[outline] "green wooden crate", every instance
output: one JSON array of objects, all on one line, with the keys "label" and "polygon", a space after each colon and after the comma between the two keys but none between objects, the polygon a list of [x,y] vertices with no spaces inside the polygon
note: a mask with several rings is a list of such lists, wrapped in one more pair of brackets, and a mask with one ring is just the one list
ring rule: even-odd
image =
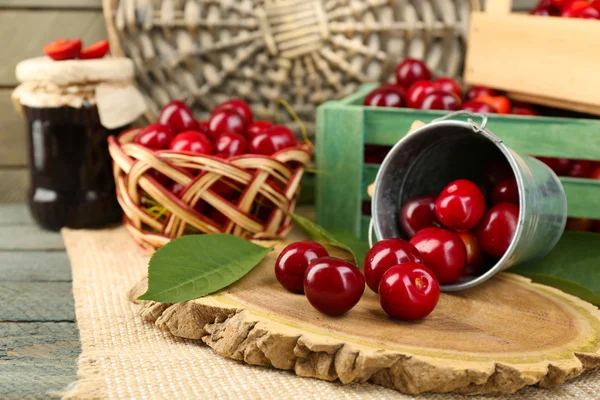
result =
[{"label": "green wooden crate", "polygon": [[[326,102],[319,107],[317,112],[316,155],[317,177],[316,192],[317,221],[322,227],[346,230],[366,240],[370,216],[362,214],[363,203],[371,201],[366,189],[374,180],[380,165],[364,163],[364,148],[366,144],[392,146],[407,133],[414,120],[429,122],[446,114],[441,111],[428,111],[409,109],[368,107],[362,105],[363,98],[376,85],[364,85],[354,94],[342,100]],[[507,146],[523,154],[542,156],[600,160],[600,120],[545,117],[529,117],[493,114],[489,116],[487,128],[501,138]],[[576,178],[560,177],[567,195],[569,216],[600,219],[600,208],[596,200],[600,198],[600,181]]]}]

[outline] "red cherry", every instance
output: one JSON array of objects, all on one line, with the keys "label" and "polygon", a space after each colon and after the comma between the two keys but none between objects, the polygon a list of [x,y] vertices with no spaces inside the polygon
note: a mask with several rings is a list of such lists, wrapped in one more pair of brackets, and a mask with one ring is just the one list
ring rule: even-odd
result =
[{"label": "red cherry", "polygon": [[411,85],[407,92],[406,101],[408,107],[418,109],[420,108],[426,95],[436,91],[436,85],[432,82],[428,80],[418,80]]},{"label": "red cherry", "polygon": [[250,153],[255,154],[270,155],[286,148],[294,147],[298,144],[292,131],[283,125],[276,125],[265,130],[260,134],[253,138],[250,143]]},{"label": "red cherry", "polygon": [[408,242],[401,239],[393,238],[379,241],[369,250],[364,261],[363,273],[364,273],[366,282],[370,289],[377,293],[381,278],[388,269],[396,265],[406,263],[423,263],[422,257],[416,248]]},{"label": "red cherry", "polygon": [[173,182],[173,183],[169,189],[176,197],[181,198],[186,187],[177,182]]},{"label": "red cherry", "polygon": [[244,134],[246,128],[245,119],[232,109],[223,109],[213,113],[209,120],[209,134],[212,139],[215,140],[224,132],[232,132],[240,134]]},{"label": "red cherry", "polygon": [[383,309],[390,317],[403,320],[415,320],[424,318],[432,312],[438,303],[440,292],[439,283],[431,270],[421,264],[415,263],[404,263],[393,267],[386,271],[381,280],[379,288],[380,298],[380,303]]},{"label": "red cherry", "polygon": [[497,113],[497,110],[492,106],[486,103],[485,103],[478,101],[473,100],[469,100],[462,104],[461,109],[462,110],[466,110],[474,112],[485,113]]},{"label": "red cherry", "polygon": [[288,245],[280,254],[277,259],[275,266],[275,275],[280,284],[289,291],[295,293],[304,293],[304,277],[309,264],[314,260],[321,257],[326,257],[329,255],[327,251],[321,244],[311,241],[300,241]]},{"label": "red cherry", "polygon": [[406,97],[406,89],[403,87],[397,84],[387,82],[389,83],[384,83],[379,86],[381,88],[389,88],[395,90],[404,98]]},{"label": "red cherry", "polygon": [[590,179],[593,179],[600,180],[600,166],[597,166],[592,172],[589,176]]},{"label": "red cherry", "polygon": [[433,271],[439,282],[448,284],[456,281],[462,275],[466,264],[467,256],[465,246],[460,237],[455,233],[445,229],[439,228],[427,228],[418,232],[410,241],[419,251],[424,261],[424,265]]},{"label": "red cherry", "polygon": [[487,162],[485,166],[484,172],[485,176],[485,180],[488,185],[493,186],[502,180],[514,177],[514,174],[510,165],[506,159],[498,159]]},{"label": "red cherry", "polygon": [[396,89],[387,87],[380,87],[375,89],[368,93],[363,102],[363,104],[367,106],[390,107],[402,107],[404,102],[401,94]]},{"label": "red cherry", "polygon": [[596,166],[595,162],[588,160],[572,160],[572,163],[570,167],[566,172],[565,175],[570,177],[585,178],[589,177],[592,173]]},{"label": "red cherry", "polygon": [[471,86],[466,92],[464,96],[465,101],[472,100],[482,95],[489,96],[495,96],[499,95],[499,92],[494,89],[488,87],[476,85],[475,86]]},{"label": "red cherry", "polygon": [[197,123],[193,116],[191,109],[181,100],[174,100],[167,104],[161,111],[158,118],[159,123],[169,126],[174,133],[179,133],[185,131],[198,129]]},{"label": "red cherry", "polygon": [[513,102],[512,104],[512,108],[511,113],[517,115],[536,116],[540,114],[530,105],[526,103],[518,102]]},{"label": "red cherry", "polygon": [[157,123],[152,123],[140,131],[134,138],[133,142],[152,150],[159,150],[168,149],[171,141],[174,135],[171,129],[167,126]]},{"label": "red cherry", "polygon": [[400,208],[399,213],[400,225],[405,234],[410,238],[415,235],[415,233],[425,228],[432,227],[440,227],[435,212],[435,206],[436,196],[426,196],[424,197],[414,198],[405,202]]},{"label": "red cherry", "polygon": [[222,179],[212,184],[210,188],[217,194],[225,199],[232,200],[238,197],[242,191],[242,187],[241,184],[234,181],[228,180],[222,180]]},{"label": "red cherry", "polygon": [[249,145],[248,140],[243,136],[239,134],[231,132],[225,132],[218,137],[215,142],[215,152],[217,156],[224,158],[228,158],[234,156],[245,154],[247,153]]},{"label": "red cherry", "polygon": [[463,272],[464,275],[473,275],[479,271],[483,264],[484,260],[482,251],[478,241],[475,234],[471,232],[463,232],[458,234],[462,241],[465,246],[467,257],[466,264],[465,268]]},{"label": "red cherry", "polygon": [[[562,9],[567,6],[575,0],[550,0],[550,5],[551,5],[559,9]],[[547,6],[547,2],[543,0],[541,0],[537,7],[543,7]]]},{"label": "red cherry", "polygon": [[518,186],[515,178],[513,177],[504,180],[495,185],[492,191],[492,204],[496,204],[504,202],[508,202],[519,206],[519,195]]},{"label": "red cherry", "polygon": [[465,179],[461,179],[452,182],[442,190],[436,201],[435,207],[436,215],[441,224],[450,229],[457,231],[468,231],[474,228],[480,221],[485,212],[485,198],[480,188],[474,183]]},{"label": "red cherry", "polygon": [[364,291],[365,285],[365,281],[363,276],[359,269],[352,263],[331,257],[323,257],[312,261],[307,268],[304,280],[304,291],[308,300],[313,307],[319,311],[326,314],[336,316],[344,314],[356,305],[360,299]]},{"label": "red cherry", "polygon": [[274,125],[271,121],[265,120],[259,120],[249,125],[246,131],[246,136],[247,136],[249,140],[251,140],[256,136]]},{"label": "red cherry", "polygon": [[507,250],[511,243],[517,228],[519,215],[519,207],[511,203],[504,202],[494,205],[487,211],[476,231],[476,235],[483,252],[492,257],[501,258]]},{"label": "red cherry", "polygon": [[497,96],[479,95],[474,100],[489,104],[496,109],[498,114],[506,114],[511,113],[512,105],[509,99],[505,96]]},{"label": "red cherry", "polygon": [[451,93],[455,94],[459,99],[462,97],[462,89],[459,83],[454,79],[450,77],[441,77],[434,80],[433,82],[438,90],[440,90],[444,92]]},{"label": "red cherry", "polygon": [[575,0],[570,3],[563,8],[559,16],[566,18],[577,18],[596,19],[600,19],[600,12],[596,8],[591,6],[589,0]]},{"label": "red cherry", "polygon": [[458,110],[461,105],[461,101],[455,94],[440,91],[436,91],[426,95],[423,99],[420,109],[429,110]]},{"label": "red cherry", "polygon": [[253,114],[249,106],[245,101],[238,99],[232,99],[227,101],[216,106],[213,110],[211,114],[214,114],[222,110],[229,109],[236,111],[244,120],[246,126],[252,124],[253,120]]},{"label": "red cherry", "polygon": [[539,157],[535,157],[544,163],[552,169],[557,175],[561,176],[566,174],[571,168],[573,161],[569,159],[563,158]]},{"label": "red cherry", "polygon": [[198,131],[208,135],[210,134],[209,126],[209,122],[207,121],[197,121]]},{"label": "red cherry", "polygon": [[593,220],[584,218],[567,218],[566,226],[565,229],[569,231],[580,231],[582,232],[589,231],[593,228],[594,222]]},{"label": "red cherry", "polygon": [[150,177],[154,178],[157,181],[163,186],[165,187],[169,187],[171,183],[172,182],[170,178],[162,173],[154,169],[149,169],[147,172],[149,173]]},{"label": "red cherry", "polygon": [[396,83],[400,86],[406,89],[415,82],[422,79],[427,80],[431,80],[431,73],[426,64],[419,60],[412,58],[406,58],[396,67]]},{"label": "red cherry", "polygon": [[58,61],[63,60],[74,59],[78,57],[81,51],[82,45],[82,41],[78,39],[73,40],[63,39],[59,39],[55,41],[48,44],[43,47],[43,53],[54,60]]},{"label": "red cherry", "polygon": [[97,59],[102,58],[108,53],[109,49],[109,42],[106,40],[102,40],[97,42],[82,50],[79,55],[79,59]]},{"label": "red cherry", "polygon": [[170,144],[170,149],[175,151],[188,152],[199,154],[212,154],[213,147],[209,139],[205,134],[195,131],[189,131],[180,133],[174,137]]}]

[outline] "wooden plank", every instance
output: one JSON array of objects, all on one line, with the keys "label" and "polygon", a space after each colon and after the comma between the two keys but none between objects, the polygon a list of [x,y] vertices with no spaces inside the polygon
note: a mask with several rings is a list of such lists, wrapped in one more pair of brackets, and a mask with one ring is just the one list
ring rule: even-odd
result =
[{"label": "wooden plank", "polygon": [[22,203],[25,201],[27,189],[29,184],[28,172],[26,168],[16,168],[14,169],[0,169],[0,203]]},{"label": "wooden plank", "polygon": [[69,258],[65,252],[3,252],[0,256],[2,260],[0,263],[0,274],[4,282],[22,281],[31,282],[67,282],[71,281],[71,275]]},{"label": "wooden plank", "polygon": [[486,3],[485,11],[489,13],[500,14],[506,14],[510,13],[512,4],[511,0],[487,0]]},{"label": "wooden plank", "polygon": [[578,112],[597,115],[600,115],[600,106],[596,105],[591,105],[582,103],[566,101],[562,99],[532,95],[512,91],[507,93],[507,94],[511,99],[529,103],[542,105],[555,108],[572,110]]},{"label": "wooden plank", "polygon": [[316,165],[318,171],[325,171],[318,177],[316,190],[317,196],[317,221],[322,227],[329,228],[334,227],[358,235],[360,234],[361,184],[362,177],[364,138],[365,127],[363,110],[357,107],[338,106],[334,102],[318,108],[317,124]]},{"label": "wooden plank", "polygon": [[60,9],[64,8],[69,9],[83,9],[102,10],[102,0],[0,0],[0,7],[12,9],[32,8],[41,9]]},{"label": "wooden plank", "polygon": [[0,168],[4,166],[23,166],[27,165],[27,148],[26,125],[14,107],[11,98],[12,89],[0,89]]},{"label": "wooden plank", "polygon": [[59,233],[42,230],[36,226],[32,225],[23,225],[21,226],[4,226],[0,227],[0,251],[31,250],[39,251],[50,250],[64,250],[64,244]]},{"label": "wooden plank", "polygon": [[14,75],[14,70],[17,63],[24,59],[42,55],[42,49],[45,44],[62,37],[71,38],[81,38],[86,46],[107,37],[102,11],[57,11],[3,10],[0,14],[0,37],[8,37],[12,39],[4,42],[3,61],[0,65],[0,86],[15,86],[17,81]]},{"label": "wooden plank", "polygon": [[[466,60],[465,81],[470,84],[481,84],[508,91],[513,91],[572,102],[600,106],[600,80],[591,78],[597,76],[597,67],[600,63],[600,52],[589,50],[600,48],[600,25],[596,21],[562,18],[542,18],[525,15],[512,14],[508,15],[481,13],[477,12],[472,14],[469,37],[469,46]],[[520,62],[509,62],[516,59]]]},{"label": "wooden plank", "polygon": [[33,221],[25,204],[18,203],[16,204],[0,204],[0,226],[5,225],[32,225]]},{"label": "wooden plank", "polygon": [[9,282],[0,282],[0,305],[0,321],[49,321],[58,322],[75,320],[73,298],[71,290],[72,286],[70,282],[26,282],[13,281]]},{"label": "wooden plank", "polygon": [[33,398],[48,398],[50,392],[61,391],[69,384],[76,380],[77,364],[77,358],[80,352],[79,334],[75,323],[0,323],[0,398],[16,399]]}]

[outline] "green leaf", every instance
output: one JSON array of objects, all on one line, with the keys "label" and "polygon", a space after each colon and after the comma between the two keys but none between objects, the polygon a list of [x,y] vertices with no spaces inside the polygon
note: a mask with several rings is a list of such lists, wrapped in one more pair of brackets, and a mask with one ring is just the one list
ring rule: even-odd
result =
[{"label": "green leaf", "polygon": [[333,232],[329,232],[313,222],[297,214],[291,213],[290,215],[293,221],[313,240],[326,245],[334,246],[347,251],[352,254],[357,265],[361,269],[366,255],[369,249],[369,244],[358,239],[353,235],[347,232],[338,230]]},{"label": "green leaf", "polygon": [[181,302],[205,296],[228,286],[243,277],[265,257],[272,250],[254,244],[236,236],[225,234],[202,234],[185,236],[172,240],[154,253],[150,261],[148,271],[149,287],[147,292],[142,295],[137,299],[171,303]]},{"label": "green leaf", "polygon": [[600,307],[600,234],[581,232],[565,232],[555,248],[544,258],[512,268],[510,271],[527,277],[538,283],[554,287],[576,296],[595,305]]}]

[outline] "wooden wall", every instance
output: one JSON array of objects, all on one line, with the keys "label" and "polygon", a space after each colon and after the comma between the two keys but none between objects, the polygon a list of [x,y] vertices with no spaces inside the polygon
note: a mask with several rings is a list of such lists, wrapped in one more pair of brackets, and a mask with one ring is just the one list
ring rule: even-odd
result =
[{"label": "wooden wall", "polygon": [[25,124],[15,110],[9,95],[17,84],[14,74],[14,68],[18,61],[31,57],[41,55],[42,46],[50,41],[63,37],[70,38],[82,38],[84,45],[106,38],[104,23],[101,7],[101,0],[0,0],[0,35],[3,47],[0,65],[0,202],[16,202],[23,201],[28,183],[26,170],[27,164]]}]

